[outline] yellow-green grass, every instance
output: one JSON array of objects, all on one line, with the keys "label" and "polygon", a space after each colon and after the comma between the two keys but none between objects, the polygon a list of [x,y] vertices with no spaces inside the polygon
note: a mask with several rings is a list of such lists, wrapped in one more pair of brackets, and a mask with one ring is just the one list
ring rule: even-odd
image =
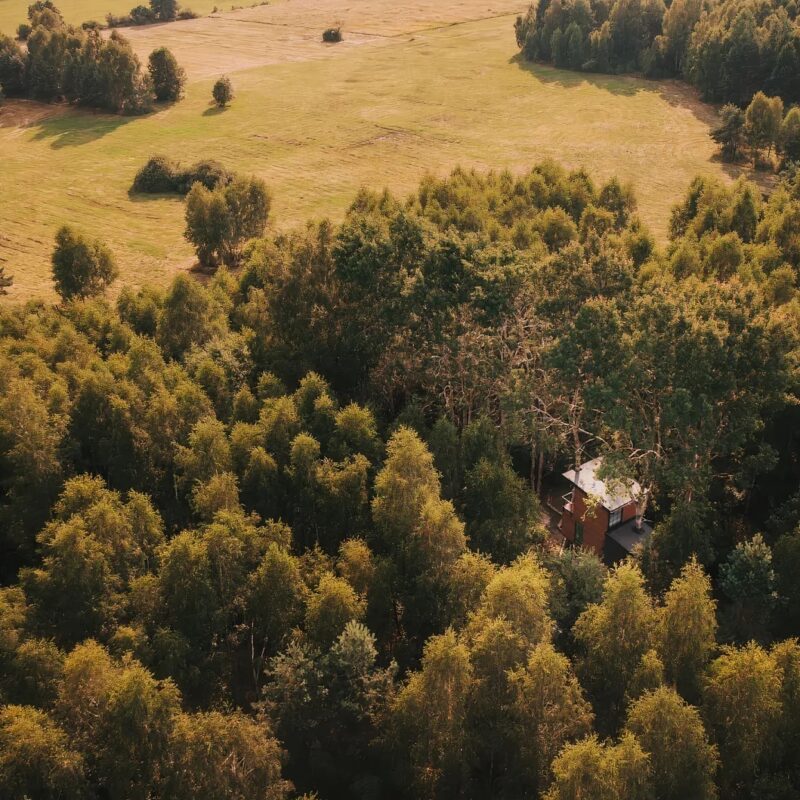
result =
[{"label": "yellow-green grass", "polygon": [[[183,239],[183,204],[180,199],[132,197],[127,193],[136,170],[155,152],[188,162],[201,158],[216,158],[229,168],[265,177],[274,195],[272,225],[285,228],[311,217],[340,217],[360,185],[410,193],[426,171],[441,175],[456,166],[523,171],[542,158],[553,157],[572,167],[585,166],[600,180],[616,175],[635,184],[642,217],[663,241],[670,209],[696,173],[724,175],[708,133],[715,114],[681,85],[607,76],[588,76],[520,63],[515,54],[511,15],[367,42],[304,60],[270,64],[231,73],[237,97],[226,111],[209,107],[212,77],[196,78],[181,103],[139,119],[63,110],[39,120],[41,105],[13,102],[0,113],[0,263],[16,278],[11,298],[50,297],[49,260],[54,232],[64,222],[105,240],[118,256],[122,283],[166,282],[175,271],[192,265],[192,250]],[[164,45],[180,44],[180,26],[160,26]],[[14,125],[27,116],[27,126]]]}]

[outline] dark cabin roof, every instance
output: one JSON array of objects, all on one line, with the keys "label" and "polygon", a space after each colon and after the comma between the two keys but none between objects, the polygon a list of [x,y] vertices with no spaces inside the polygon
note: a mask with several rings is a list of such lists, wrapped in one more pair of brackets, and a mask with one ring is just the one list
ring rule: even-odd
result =
[{"label": "dark cabin roof", "polygon": [[653,528],[647,521],[643,521],[641,528],[637,530],[635,519],[631,519],[607,531],[603,551],[603,557],[607,564],[613,564],[622,560],[632,553],[637,545],[645,542],[651,536]]}]

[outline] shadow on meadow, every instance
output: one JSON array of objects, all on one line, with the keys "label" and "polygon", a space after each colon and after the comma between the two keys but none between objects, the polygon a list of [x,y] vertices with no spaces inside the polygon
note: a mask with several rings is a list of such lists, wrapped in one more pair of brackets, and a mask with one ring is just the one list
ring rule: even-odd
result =
[{"label": "shadow on meadow", "polygon": [[115,131],[122,126],[149,115],[125,116],[80,110],[70,108],[67,113],[47,117],[30,125],[35,132],[33,141],[49,141],[51,149],[80,146],[97,140]]},{"label": "shadow on meadow", "polygon": [[556,68],[552,65],[524,60],[521,53],[517,53],[508,61],[545,84],[552,84],[568,89],[587,84],[608,92],[613,95],[631,97],[644,92],[656,93],[659,97],[672,106],[688,109],[698,120],[710,126],[714,126],[719,122],[716,107],[703,102],[693,87],[677,79],[650,79],[635,75],[616,75],[601,73],[580,72]]},{"label": "shadow on meadow", "polygon": [[216,105],[218,104],[214,104],[209,106],[206,110],[202,112],[202,117],[210,117],[217,116],[226,112],[230,107],[229,105],[221,106]]}]

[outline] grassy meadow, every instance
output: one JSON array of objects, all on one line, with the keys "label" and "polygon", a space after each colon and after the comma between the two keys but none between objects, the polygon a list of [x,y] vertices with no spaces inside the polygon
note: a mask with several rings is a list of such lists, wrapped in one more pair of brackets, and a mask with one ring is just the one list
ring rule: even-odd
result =
[{"label": "grassy meadow", "polygon": [[[310,217],[340,216],[361,184],[408,194],[425,172],[442,174],[457,166],[522,171],[541,158],[553,157],[572,167],[586,166],[599,180],[615,174],[635,185],[644,221],[663,239],[670,209],[696,173],[724,174],[708,134],[715,113],[681,85],[605,76],[588,76],[519,63],[513,37],[513,6],[487,8],[473,0],[454,2],[455,18],[473,21],[441,25],[441,6],[421,1],[405,23],[393,15],[390,28],[381,34],[375,2],[365,1],[343,44],[331,47],[318,42],[322,21],[336,13],[336,3],[287,0],[279,7],[250,9],[231,15],[134,30],[130,36],[143,59],[156,44],[170,45],[191,76],[183,101],[144,117],[119,117],[19,101],[0,108],[0,261],[16,279],[9,300],[51,296],[49,257],[56,228],[65,221],[106,241],[117,255],[123,283],[166,282],[176,270],[192,266],[192,251],[183,238],[183,202],[179,199],[128,196],[134,174],[151,154],[161,153],[185,162],[213,157],[229,168],[262,176],[273,190],[272,226],[287,227]],[[221,111],[208,105],[213,79],[224,71],[230,75],[237,95],[231,107]],[[312,23],[303,25],[302,5],[318,9]]]}]

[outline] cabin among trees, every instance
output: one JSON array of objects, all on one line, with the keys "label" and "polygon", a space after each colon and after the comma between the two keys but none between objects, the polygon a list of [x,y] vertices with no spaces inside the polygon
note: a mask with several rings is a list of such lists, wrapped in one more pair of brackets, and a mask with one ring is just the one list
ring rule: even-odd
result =
[{"label": "cabin among trees", "polygon": [[603,480],[599,476],[602,465],[602,458],[596,458],[562,474],[572,487],[563,497],[563,504],[559,529],[567,542],[576,546],[582,546],[592,551],[610,564],[615,563],[633,552],[636,546],[646,541],[652,531],[652,526],[638,515],[636,498],[642,490],[635,481],[628,484]]}]

